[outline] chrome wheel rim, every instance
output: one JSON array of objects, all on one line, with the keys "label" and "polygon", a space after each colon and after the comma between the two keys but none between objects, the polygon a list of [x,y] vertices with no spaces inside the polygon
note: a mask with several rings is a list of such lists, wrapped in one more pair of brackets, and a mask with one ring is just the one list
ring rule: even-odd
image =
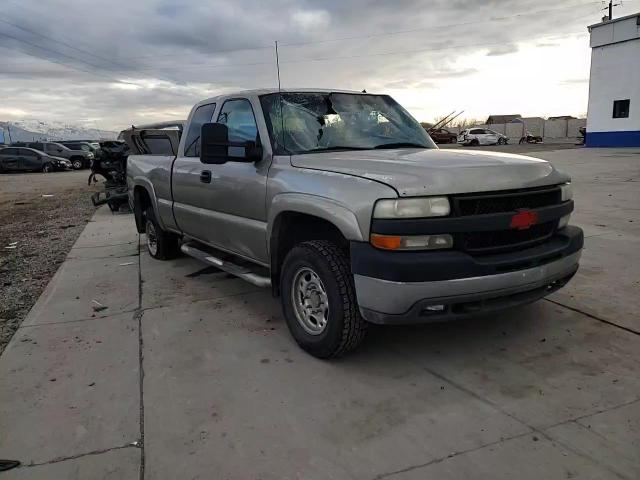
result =
[{"label": "chrome wheel rim", "polygon": [[310,268],[306,267],[301,267],[295,274],[293,280],[292,297],[292,301],[296,318],[302,328],[308,333],[312,335],[319,335],[324,331],[328,323],[329,307],[328,295],[324,286],[319,276]]},{"label": "chrome wheel rim", "polygon": [[154,257],[157,253],[158,249],[157,236],[156,232],[155,227],[151,221],[147,220],[146,225],[147,246],[149,253]]},{"label": "chrome wheel rim", "polygon": [[73,167],[76,169],[80,169],[82,167],[82,163],[80,161],[76,160],[75,162],[74,160]]}]

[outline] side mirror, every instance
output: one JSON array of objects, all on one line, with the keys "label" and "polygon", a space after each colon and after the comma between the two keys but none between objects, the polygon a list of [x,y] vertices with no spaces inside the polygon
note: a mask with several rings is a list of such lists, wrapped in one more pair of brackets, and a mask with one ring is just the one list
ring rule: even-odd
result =
[{"label": "side mirror", "polygon": [[229,142],[228,139],[228,128],[225,124],[217,123],[204,123],[201,128],[201,137],[200,135],[201,147],[200,158],[202,163],[209,164],[221,164],[225,163],[229,160],[228,151]]},{"label": "side mirror", "polygon": [[262,147],[258,145],[254,141],[236,142],[229,141],[228,136],[228,129],[227,125],[219,123],[208,123],[202,125],[201,132],[201,153],[200,158],[202,163],[209,164],[222,164],[229,161],[242,162],[254,162],[262,159]]}]

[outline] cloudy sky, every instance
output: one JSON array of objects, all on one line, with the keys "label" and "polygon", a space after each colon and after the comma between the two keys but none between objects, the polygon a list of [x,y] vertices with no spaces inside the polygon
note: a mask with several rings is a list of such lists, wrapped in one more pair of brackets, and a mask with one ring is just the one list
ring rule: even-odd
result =
[{"label": "cloudy sky", "polygon": [[[277,86],[273,43],[279,41],[282,87],[325,87],[390,93],[423,122],[456,110],[465,110],[465,117],[482,118],[489,114],[521,113],[527,117],[586,113],[590,54],[586,26],[600,20],[604,2],[579,0],[332,0],[318,1],[292,0],[46,0],[1,0],[0,5],[0,121],[34,118],[118,130],[132,124],[186,117],[193,102],[219,93],[239,89]],[[640,10],[640,1],[628,0],[614,12],[618,17]]]}]

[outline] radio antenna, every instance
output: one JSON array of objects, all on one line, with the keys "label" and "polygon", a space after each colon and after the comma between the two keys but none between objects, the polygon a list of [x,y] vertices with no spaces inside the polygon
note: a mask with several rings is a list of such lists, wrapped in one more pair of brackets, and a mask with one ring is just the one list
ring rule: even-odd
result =
[{"label": "radio antenna", "polygon": [[277,72],[278,86],[279,102],[281,122],[282,138],[282,145],[284,150],[286,151],[285,136],[285,132],[283,112],[283,101],[281,87],[280,71],[279,64],[278,42],[276,39],[275,44],[275,51]]}]

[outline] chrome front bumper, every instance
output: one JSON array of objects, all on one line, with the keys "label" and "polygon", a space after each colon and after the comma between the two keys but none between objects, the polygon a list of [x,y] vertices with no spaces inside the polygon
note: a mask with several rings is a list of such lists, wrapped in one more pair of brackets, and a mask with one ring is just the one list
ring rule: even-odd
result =
[{"label": "chrome front bumper", "polygon": [[531,302],[543,297],[560,288],[574,275],[578,268],[581,250],[554,261],[532,268],[498,274],[438,281],[416,282],[397,282],[360,275],[354,275],[357,298],[362,316],[371,323],[394,324],[427,323],[494,311]]}]

